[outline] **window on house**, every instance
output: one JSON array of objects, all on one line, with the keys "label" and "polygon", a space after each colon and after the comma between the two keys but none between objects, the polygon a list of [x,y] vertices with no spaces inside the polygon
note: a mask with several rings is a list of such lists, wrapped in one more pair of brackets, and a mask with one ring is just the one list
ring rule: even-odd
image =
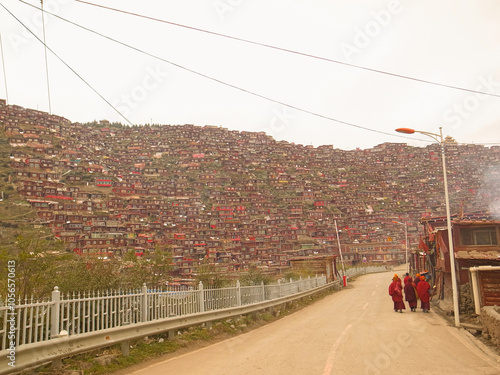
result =
[{"label": "window on house", "polygon": [[487,246],[498,245],[498,241],[497,237],[496,228],[491,227],[482,228],[478,228],[462,229],[460,232],[460,239],[461,245],[466,246],[482,246],[480,245]]}]

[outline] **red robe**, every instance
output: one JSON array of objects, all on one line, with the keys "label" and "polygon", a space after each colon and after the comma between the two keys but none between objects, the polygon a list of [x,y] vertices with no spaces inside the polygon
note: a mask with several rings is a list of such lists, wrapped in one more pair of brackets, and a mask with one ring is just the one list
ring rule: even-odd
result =
[{"label": "red robe", "polygon": [[394,310],[400,310],[405,309],[405,305],[403,301],[402,289],[400,281],[394,281],[390,284],[389,289],[389,296],[390,294],[394,303]]},{"label": "red robe", "polygon": [[410,278],[404,287],[405,300],[409,303],[410,308],[417,307],[417,298],[416,293],[415,286],[413,282]]},{"label": "red robe", "polygon": [[424,280],[422,280],[418,283],[417,288],[417,292],[419,297],[421,301],[421,305],[422,309],[429,310],[430,310],[430,291],[431,287],[429,283]]}]

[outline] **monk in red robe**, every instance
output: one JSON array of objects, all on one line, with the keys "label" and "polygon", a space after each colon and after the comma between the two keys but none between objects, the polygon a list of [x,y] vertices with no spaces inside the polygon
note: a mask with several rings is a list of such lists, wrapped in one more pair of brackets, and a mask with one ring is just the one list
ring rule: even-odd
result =
[{"label": "monk in red robe", "polygon": [[415,285],[412,278],[410,277],[404,279],[405,283],[404,288],[405,300],[407,301],[412,312],[415,312],[417,307],[417,301],[418,299],[416,290]]},{"label": "monk in red robe", "polygon": [[415,286],[418,286],[418,284],[420,280],[420,275],[421,274],[417,273],[414,279],[414,282]]},{"label": "monk in red robe", "polygon": [[394,311],[402,313],[402,310],[405,309],[405,303],[404,305],[402,290],[401,281],[397,275],[395,274],[392,280],[393,280],[389,287],[389,296],[390,294],[394,303]]},{"label": "monk in red robe", "polygon": [[420,281],[417,286],[417,292],[419,297],[421,301],[421,309],[422,307],[424,313],[428,313],[430,309],[430,292],[431,288],[430,284],[426,281],[425,276],[421,276]]}]

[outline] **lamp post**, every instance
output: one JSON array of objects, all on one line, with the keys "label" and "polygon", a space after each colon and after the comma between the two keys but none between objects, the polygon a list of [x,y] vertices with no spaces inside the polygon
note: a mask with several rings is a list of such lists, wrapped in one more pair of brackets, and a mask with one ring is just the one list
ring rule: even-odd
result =
[{"label": "lamp post", "polygon": [[445,201],[447,222],[447,226],[449,247],[449,252],[451,273],[451,277],[453,297],[455,324],[456,328],[460,326],[459,307],[457,284],[455,265],[455,261],[451,221],[449,198],[448,189],[444,141],[442,133],[442,127],[439,127],[440,133],[438,134],[406,128],[399,128],[395,130],[401,133],[410,134],[419,133],[428,136],[436,141],[440,144],[441,148],[444,187],[445,195]]},{"label": "lamp post", "polygon": [[407,271],[409,274],[410,270],[410,269],[408,261],[408,239],[407,228],[407,224],[405,221],[404,223],[396,221],[392,221],[392,222],[397,224],[404,225],[405,229],[405,260],[407,267]]}]

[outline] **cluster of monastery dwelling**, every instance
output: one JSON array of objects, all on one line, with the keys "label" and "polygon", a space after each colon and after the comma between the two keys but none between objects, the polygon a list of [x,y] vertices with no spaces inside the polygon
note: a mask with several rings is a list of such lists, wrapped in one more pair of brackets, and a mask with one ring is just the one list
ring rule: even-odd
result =
[{"label": "cluster of monastery dwelling", "polygon": [[[313,147],[278,141],[262,132],[232,131],[218,126],[168,125],[123,126],[105,121],[84,125],[47,113],[6,104],[0,100],[0,122],[11,147],[11,182],[38,213],[37,225],[47,225],[69,250],[86,256],[121,257],[131,252],[139,256],[166,248],[173,253],[176,273],[185,278],[192,275],[202,260],[208,258],[228,272],[248,269],[251,265],[271,270],[287,268],[293,259],[338,255],[338,232],[345,262],[380,262],[397,263],[404,260],[405,240],[404,227],[393,221],[407,222],[410,247],[418,242],[419,221],[422,216],[444,216],[442,175],[439,144],[419,148],[400,143],[385,143],[366,150],[342,150],[329,146]],[[484,206],[498,191],[499,168],[500,148],[477,145],[460,145],[448,138],[447,143],[448,170],[452,209],[470,211],[489,208]]]}]

